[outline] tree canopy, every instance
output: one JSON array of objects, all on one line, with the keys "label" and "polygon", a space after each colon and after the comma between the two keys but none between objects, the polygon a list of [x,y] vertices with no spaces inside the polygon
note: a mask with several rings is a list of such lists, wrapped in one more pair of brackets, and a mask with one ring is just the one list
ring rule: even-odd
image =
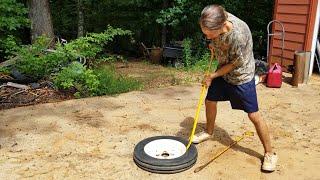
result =
[{"label": "tree canopy", "polygon": [[[258,53],[263,54],[266,47],[266,25],[272,18],[273,1],[265,0],[213,0],[209,1],[201,0],[105,0],[52,0],[47,2],[49,2],[54,34],[65,39],[69,40],[77,38],[79,33],[84,34],[94,32],[96,33],[103,32],[108,25],[129,30],[133,33],[133,37],[136,43],[143,42],[148,46],[162,46],[163,35],[167,44],[171,41],[181,41],[186,38],[192,38],[196,46],[201,36],[198,20],[201,11],[207,4],[219,4],[225,7],[227,11],[237,16],[246,22],[251,29],[254,40],[254,50]],[[29,43],[31,35],[30,32],[30,13],[28,16],[28,10],[32,9],[27,5],[30,0],[2,0],[0,3],[0,42],[0,56],[2,60],[10,53],[15,43]],[[137,47],[122,40],[122,42],[118,43],[119,48],[129,52],[133,56],[137,51]],[[79,25],[80,29],[84,32],[79,32]]]}]

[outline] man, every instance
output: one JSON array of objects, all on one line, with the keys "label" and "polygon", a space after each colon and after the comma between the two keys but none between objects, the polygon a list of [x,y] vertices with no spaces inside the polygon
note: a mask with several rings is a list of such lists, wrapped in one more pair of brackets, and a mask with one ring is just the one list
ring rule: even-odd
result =
[{"label": "man", "polygon": [[208,87],[208,91],[205,103],[206,107],[206,117],[207,119],[206,132],[201,132],[195,135],[193,143],[199,143],[209,139],[212,137],[217,111],[217,101],[230,101],[232,108],[242,110],[248,113],[248,117],[253,123],[265,150],[264,159],[262,170],[267,171],[273,171],[275,170],[278,157],[272,150],[268,128],[265,122],[261,117],[259,113],[254,77],[255,64],[253,54],[253,47],[252,36],[249,28],[246,23],[233,15],[226,12],[220,5],[209,5],[203,9],[199,23],[200,23],[201,29],[207,39],[211,40],[209,47],[214,53],[219,62],[219,66],[217,71],[205,76],[203,83]]}]

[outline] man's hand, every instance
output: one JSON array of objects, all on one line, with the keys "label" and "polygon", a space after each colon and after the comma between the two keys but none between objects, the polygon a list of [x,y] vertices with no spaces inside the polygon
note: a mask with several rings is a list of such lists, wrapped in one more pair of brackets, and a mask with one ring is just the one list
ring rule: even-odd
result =
[{"label": "man's hand", "polygon": [[214,78],[214,74],[206,74],[204,77],[203,81],[202,82],[203,85],[207,87],[209,87],[211,85],[212,81]]}]

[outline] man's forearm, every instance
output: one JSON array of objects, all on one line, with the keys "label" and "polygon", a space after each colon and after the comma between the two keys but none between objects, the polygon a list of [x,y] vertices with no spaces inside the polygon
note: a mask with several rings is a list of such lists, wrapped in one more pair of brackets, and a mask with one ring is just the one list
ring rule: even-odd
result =
[{"label": "man's forearm", "polygon": [[235,67],[233,64],[227,64],[223,66],[215,72],[210,75],[211,78],[213,79],[224,75],[232,71]]}]

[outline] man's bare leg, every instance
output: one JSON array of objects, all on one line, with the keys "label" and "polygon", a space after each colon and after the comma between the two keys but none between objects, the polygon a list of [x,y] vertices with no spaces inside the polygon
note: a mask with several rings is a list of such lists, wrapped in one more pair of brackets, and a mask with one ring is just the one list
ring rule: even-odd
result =
[{"label": "man's bare leg", "polygon": [[263,145],[266,154],[267,153],[272,153],[272,149],[271,144],[270,137],[267,124],[266,123],[262,118],[259,112],[256,112],[252,113],[248,113],[248,116],[250,120],[251,120],[254,125],[261,142]]},{"label": "man's bare leg", "polygon": [[197,144],[207,140],[211,138],[213,133],[215,121],[216,116],[217,112],[217,102],[213,101],[209,101],[207,100],[205,101],[206,109],[206,117],[207,119],[206,130],[198,133],[196,134],[195,135],[193,139],[193,143]]},{"label": "man's bare leg", "polygon": [[278,159],[278,157],[276,153],[272,152],[270,137],[267,124],[266,123],[262,118],[259,112],[256,112],[252,113],[248,113],[248,116],[249,118],[253,123],[256,129],[258,135],[263,145],[265,151],[263,163],[261,169],[262,167],[262,170],[271,172],[275,170]]},{"label": "man's bare leg", "polygon": [[207,123],[206,125],[207,133],[211,135],[213,134],[215,122],[217,111],[217,102],[215,101],[211,101],[207,100],[205,101],[206,109],[206,115]]}]

